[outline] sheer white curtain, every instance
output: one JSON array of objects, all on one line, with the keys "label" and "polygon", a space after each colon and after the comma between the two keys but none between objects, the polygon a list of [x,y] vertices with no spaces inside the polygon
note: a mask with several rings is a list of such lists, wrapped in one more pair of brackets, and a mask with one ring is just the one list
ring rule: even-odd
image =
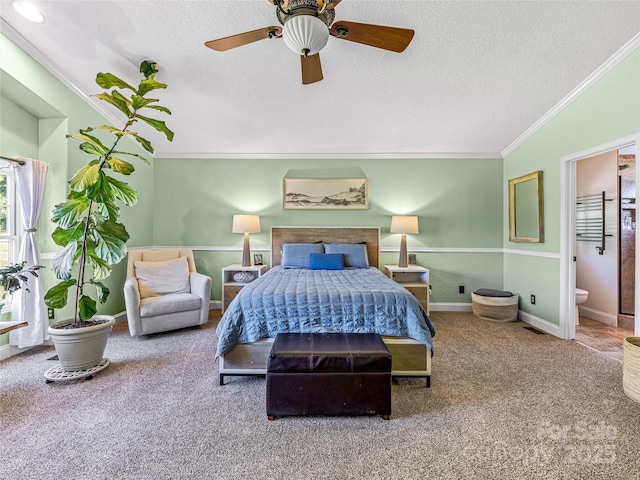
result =
[{"label": "sheer white curtain", "polygon": [[[41,264],[36,233],[37,222],[41,211],[48,164],[41,161],[23,158],[25,165],[16,167],[15,174],[17,190],[21,204],[23,221],[25,232],[21,245],[18,261],[27,261],[28,266]],[[29,276],[28,286],[30,293],[23,288],[13,295],[12,321],[27,321],[29,326],[14,330],[10,334],[10,344],[23,348],[42,344],[49,336],[47,331],[48,327],[42,279]]]}]

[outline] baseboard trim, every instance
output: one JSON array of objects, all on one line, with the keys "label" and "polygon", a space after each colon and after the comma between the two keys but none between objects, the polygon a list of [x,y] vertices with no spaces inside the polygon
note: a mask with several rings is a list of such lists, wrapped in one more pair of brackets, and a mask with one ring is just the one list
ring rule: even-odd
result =
[{"label": "baseboard trim", "polygon": [[464,303],[442,302],[431,302],[429,306],[430,311],[446,311],[463,312],[467,312],[472,311],[472,307],[471,303]]},{"label": "baseboard trim", "polygon": [[562,337],[560,326],[549,322],[548,321],[535,316],[521,310],[519,310],[518,315],[518,319],[538,329],[555,336],[559,338],[563,338]]},{"label": "baseboard trim", "polygon": [[579,306],[580,317],[581,316],[603,323],[614,327],[618,325],[618,320],[616,315],[614,315],[587,307],[583,306]]},{"label": "baseboard trim", "polygon": [[[7,344],[0,347],[0,361],[5,360],[13,356],[26,352],[30,350],[35,347],[28,347],[20,348],[16,346]],[[53,346],[52,340],[46,340],[42,344],[37,346]]]}]

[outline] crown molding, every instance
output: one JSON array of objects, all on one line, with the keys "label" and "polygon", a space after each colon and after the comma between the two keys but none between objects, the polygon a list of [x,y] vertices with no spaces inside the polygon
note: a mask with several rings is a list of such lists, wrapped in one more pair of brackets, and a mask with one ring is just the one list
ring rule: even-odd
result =
[{"label": "crown molding", "polygon": [[204,153],[182,152],[157,152],[154,156],[155,159],[269,159],[358,159],[362,160],[373,159],[485,159],[502,159],[502,154],[498,152],[484,153],[439,153],[427,152],[395,153],[391,152],[387,153],[341,153],[337,152],[333,153],[261,153],[257,152],[249,153]]},{"label": "crown molding", "polygon": [[505,158],[562,111],[611,71],[638,48],[640,48],[640,33],[638,33],[602,65],[566,96],[557,104],[530,127],[501,152],[501,158]]}]

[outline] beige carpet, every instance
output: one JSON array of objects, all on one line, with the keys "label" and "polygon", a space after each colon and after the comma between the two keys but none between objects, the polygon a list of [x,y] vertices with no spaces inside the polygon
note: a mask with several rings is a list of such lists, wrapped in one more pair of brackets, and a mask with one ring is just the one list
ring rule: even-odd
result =
[{"label": "beige carpet", "polygon": [[621,384],[622,364],[579,345],[526,330],[523,323],[500,324],[479,320],[468,313],[433,313],[432,317],[437,330],[431,389],[424,388],[424,380],[399,379],[392,387],[392,421],[385,421],[378,417],[288,417],[269,422],[265,416],[265,379],[250,377],[228,377],[228,384],[220,388],[214,354],[216,342],[214,320],[204,328],[187,329],[136,340],[129,337],[126,325],[116,325],[105,353],[114,364],[90,381],[46,384],[42,374],[52,365],[53,349],[40,348],[0,363],[0,479],[17,479],[494,479],[636,479],[640,470],[640,405],[624,396]]}]

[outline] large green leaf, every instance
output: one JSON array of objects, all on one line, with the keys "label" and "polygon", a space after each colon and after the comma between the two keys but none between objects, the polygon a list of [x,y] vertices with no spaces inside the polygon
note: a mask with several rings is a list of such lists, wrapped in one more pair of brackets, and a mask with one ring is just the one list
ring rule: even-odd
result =
[{"label": "large green leaf", "polygon": [[131,106],[132,105],[132,101],[128,98],[122,95],[119,91],[115,90],[110,93],[115,100],[127,105],[127,106]]},{"label": "large green leaf", "polygon": [[83,196],[77,198],[73,198],[54,207],[53,212],[52,221],[59,224],[62,228],[68,228],[78,223],[80,216],[88,207],[88,200]]},{"label": "large green leaf", "polygon": [[77,241],[81,238],[85,228],[85,222],[83,221],[74,225],[69,228],[64,229],[58,226],[52,234],[52,238],[57,245],[65,247],[70,241]]},{"label": "large green leaf", "polygon": [[[148,159],[142,155],[130,152],[118,151],[115,150],[111,153],[122,155],[127,155],[136,157],[142,160],[148,165],[150,165],[150,163]],[[134,135],[137,136],[137,134]]]},{"label": "large green leaf", "polygon": [[149,108],[164,112],[170,115],[171,115],[171,111],[166,107],[159,105],[149,105],[144,108]]},{"label": "large green leaf", "polygon": [[[93,238],[96,243],[95,248],[95,254],[110,265],[114,265],[121,261],[125,256],[127,251],[125,242],[120,235],[110,234],[107,232],[95,230],[92,234]],[[114,222],[106,222],[110,224]]]},{"label": "large green leaf", "polygon": [[93,299],[86,295],[82,295],[79,300],[79,318],[82,320],[87,320],[94,316],[97,312],[96,303]]},{"label": "large green leaf", "polygon": [[94,145],[96,148],[105,152],[108,152],[108,148],[101,142],[101,140],[94,136],[87,133],[93,130],[91,127],[86,129],[81,129],[79,134],[70,134],[66,136],[68,138],[79,139]]},{"label": "large green leaf", "polygon": [[159,101],[159,99],[147,98],[145,98],[139,95],[132,95],[131,99],[132,103],[132,107],[137,110],[153,103]]},{"label": "large green leaf", "polygon": [[98,156],[102,156],[109,152],[108,151],[107,149],[101,148],[91,143],[85,142],[81,144],[80,144],[79,148],[86,153]]},{"label": "large green leaf", "polygon": [[87,189],[86,193],[88,198],[96,202],[101,203],[105,203],[111,200],[114,193],[112,191],[110,183],[107,176],[103,171],[99,171],[96,181],[91,185]]},{"label": "large green leaf", "polygon": [[125,88],[131,90],[135,93],[135,89],[130,85],[118,77],[110,73],[105,73],[99,72],[96,77],[96,82],[101,88],[109,90],[113,87],[121,88]]},{"label": "large green leaf", "polygon": [[107,160],[108,165],[110,166],[112,170],[118,173],[125,175],[129,175],[135,171],[134,166],[130,163],[126,161],[116,157],[111,156]]},{"label": "large green leaf", "polygon": [[147,117],[142,115],[136,114],[136,118],[140,119],[150,125],[157,130],[165,134],[168,141],[172,141],[174,134],[166,125],[164,121],[159,120]]},{"label": "large green leaf", "polygon": [[70,188],[75,191],[81,192],[98,182],[100,170],[100,165],[98,161],[94,160],[77,172],[76,173],[69,182]]},{"label": "large green leaf", "polygon": [[119,239],[124,242],[128,241],[130,237],[124,225],[120,223],[112,221],[108,221],[103,223],[95,228],[103,235],[107,235],[115,237]]},{"label": "large green leaf", "polygon": [[156,62],[150,60],[146,60],[142,62],[141,63],[140,67],[140,71],[144,76],[146,78],[153,78],[158,71]]},{"label": "large green leaf", "polygon": [[118,218],[120,210],[118,206],[115,202],[110,200],[104,203],[99,203],[94,205],[96,214],[100,216],[104,220],[109,220],[114,221]]},{"label": "large green leaf", "polygon": [[95,286],[98,299],[98,302],[102,304],[106,302],[110,293],[110,291],[103,283],[92,280],[88,281]]},{"label": "large green leaf", "polygon": [[131,206],[136,204],[138,200],[138,194],[136,190],[131,187],[126,183],[109,176],[106,176],[107,179],[111,186],[111,192],[115,197],[119,199],[128,206]]},{"label": "large green leaf", "polygon": [[106,130],[115,135],[121,136],[122,135],[130,135],[135,134],[135,132],[125,131],[122,130],[111,126],[105,125],[100,125],[98,126],[92,127],[96,129]]},{"label": "large green leaf", "polygon": [[57,278],[65,280],[69,280],[71,277],[71,272],[76,254],[78,243],[75,241],[70,241],[63,249],[53,255],[51,259],[51,268]]},{"label": "large green leaf", "polygon": [[118,98],[114,98],[111,94],[107,93],[100,93],[95,95],[95,97],[110,104],[114,106],[124,114],[128,118],[132,113],[127,103],[122,101]]},{"label": "large green leaf", "polygon": [[136,134],[137,135],[134,135],[135,140],[147,151],[151,153],[155,152],[154,151],[153,147],[150,141]]},{"label": "large green leaf", "polygon": [[149,77],[144,80],[140,82],[137,92],[138,96],[144,96],[149,92],[153,90],[166,88],[167,86],[166,84],[158,82],[153,77]]},{"label": "large green leaf", "polygon": [[62,308],[67,305],[68,299],[68,289],[73,286],[77,283],[75,279],[63,281],[54,286],[47,291],[44,297],[45,304],[51,308],[58,309]]},{"label": "large green leaf", "polygon": [[87,253],[87,262],[92,268],[92,278],[95,280],[101,280],[105,279],[109,277],[112,271],[112,267],[108,263],[93,252]]}]

